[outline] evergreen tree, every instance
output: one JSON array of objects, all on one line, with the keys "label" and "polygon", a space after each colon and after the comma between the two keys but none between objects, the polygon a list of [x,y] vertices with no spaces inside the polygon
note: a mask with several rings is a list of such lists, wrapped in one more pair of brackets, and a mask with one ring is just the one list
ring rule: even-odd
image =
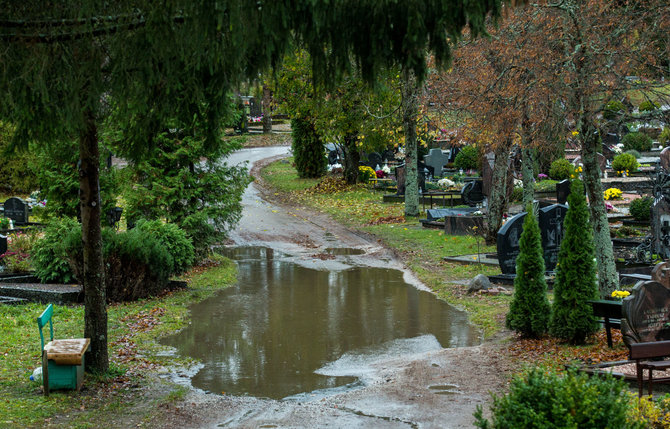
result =
[{"label": "evergreen tree", "polygon": [[291,120],[293,142],[292,147],[296,169],[300,178],[317,178],[323,176],[326,171],[327,160],[323,143],[315,128],[313,121],[308,118],[300,117],[296,117]]},{"label": "evergreen tree", "polygon": [[584,194],[584,189],[582,181],[574,180],[571,185],[571,192],[568,198],[569,209],[564,220],[564,237],[561,243],[556,270],[556,280],[554,288],[554,296],[553,311],[550,327],[550,331],[552,335],[569,341],[575,344],[583,343],[586,337],[596,331],[598,327],[588,300],[598,299],[599,295],[596,277],[595,252],[588,208]]},{"label": "evergreen tree", "polygon": [[528,207],[519,244],[520,252],[516,261],[516,276],[514,282],[514,295],[506,321],[506,326],[528,337],[538,337],[547,331],[551,308],[546,294],[547,288],[546,282],[544,277],[545,267],[539,227],[536,219],[532,214],[532,208]]}]

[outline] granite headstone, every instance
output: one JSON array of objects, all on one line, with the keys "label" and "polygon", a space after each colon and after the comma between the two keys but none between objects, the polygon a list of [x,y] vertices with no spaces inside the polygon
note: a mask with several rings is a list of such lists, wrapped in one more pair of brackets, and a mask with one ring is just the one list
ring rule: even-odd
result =
[{"label": "granite headstone", "polygon": [[666,198],[655,199],[651,209],[651,232],[653,239],[653,252],[655,253],[664,259],[670,259],[670,246],[667,244],[670,243],[670,202],[668,202]]},{"label": "granite headstone", "polygon": [[570,180],[566,179],[556,183],[556,192],[557,200],[558,204],[565,204],[570,193],[570,187],[571,185]]},{"label": "granite headstone", "polygon": [[479,180],[467,182],[461,190],[461,197],[464,203],[470,206],[474,206],[480,203],[482,203],[485,197],[483,191],[483,182]]},{"label": "granite headstone", "polygon": [[441,149],[437,148],[434,148],[429,150],[429,154],[424,156],[424,160],[425,164],[433,168],[433,176],[437,176],[442,177],[442,172],[443,168],[448,162],[449,157],[443,153]]},{"label": "granite headstone", "polygon": [[507,221],[497,233],[497,252],[499,264],[502,274],[515,274],[516,268],[516,259],[519,253],[519,241],[523,228],[523,224],[526,213],[524,212],[518,214],[507,220]]},{"label": "granite headstone", "polygon": [[656,281],[645,281],[636,283],[631,294],[623,300],[623,309],[622,332],[625,344],[666,340],[670,340],[670,289]]},{"label": "granite headstone", "polygon": [[660,153],[660,164],[662,168],[665,172],[670,172],[670,145],[669,147],[665,147]]},{"label": "granite headstone", "polygon": [[541,233],[542,245],[544,254],[545,268],[548,271],[553,271],[556,266],[558,258],[558,254],[563,236],[563,222],[568,209],[567,205],[558,204],[554,204],[539,210],[539,225]]},{"label": "granite headstone", "polygon": [[0,255],[4,254],[7,250],[7,237],[3,235],[0,235]]},{"label": "granite headstone", "polygon": [[13,220],[14,224],[19,225],[27,224],[29,220],[29,210],[28,206],[22,199],[15,197],[11,197],[5,201],[4,206],[4,216]]},{"label": "granite headstone", "polygon": [[[406,179],[405,166],[395,167],[395,174],[397,186],[397,195],[400,196],[405,194],[406,184]],[[418,187],[422,193],[425,189],[425,175],[422,171],[418,171]]]}]

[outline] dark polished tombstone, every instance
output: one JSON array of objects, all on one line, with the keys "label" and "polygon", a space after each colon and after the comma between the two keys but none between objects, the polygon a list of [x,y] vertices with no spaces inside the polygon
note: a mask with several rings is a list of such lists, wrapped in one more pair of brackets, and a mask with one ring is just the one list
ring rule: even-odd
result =
[{"label": "dark polished tombstone", "polygon": [[664,259],[670,259],[670,246],[668,245],[670,242],[670,203],[665,198],[655,199],[651,209],[651,231],[654,238],[653,243],[653,252]]},{"label": "dark polished tombstone", "polygon": [[374,169],[376,169],[378,165],[381,169],[382,163],[382,157],[379,153],[375,152],[371,152],[373,153],[368,154],[367,159],[368,157],[367,165]]},{"label": "dark polished tombstone", "polygon": [[516,266],[516,259],[519,253],[519,242],[523,227],[523,222],[527,213],[523,212],[516,215],[509,219],[497,233],[497,252],[499,265],[503,274],[515,274]]},{"label": "dark polished tombstone", "polygon": [[556,266],[559,251],[564,232],[563,227],[563,222],[568,209],[567,205],[555,204],[539,209],[539,225],[541,233],[542,245],[544,254],[545,268],[548,271],[553,271]]},{"label": "dark polished tombstone", "polygon": [[625,343],[629,345],[633,343],[670,340],[670,289],[663,284],[656,281],[644,281],[636,284],[630,295],[623,300],[623,307],[622,332]]},{"label": "dark polished tombstone", "polygon": [[394,161],[395,157],[395,155],[393,151],[389,150],[386,150],[381,153],[382,159],[382,161],[385,163],[392,161]]},{"label": "dark polished tombstone", "polygon": [[[405,194],[406,184],[406,175],[404,166],[400,166],[395,168],[395,174],[397,186],[397,195],[400,196]],[[422,171],[418,171],[418,186],[421,191],[425,190],[425,175]]]},{"label": "dark polished tombstone", "polygon": [[0,234],[0,255],[4,254],[7,250],[7,237],[3,235]]},{"label": "dark polished tombstone", "polygon": [[669,147],[665,147],[660,153],[660,164],[662,168],[665,172],[670,172],[670,145]]},{"label": "dark polished tombstone", "polygon": [[11,197],[5,201],[4,206],[4,216],[13,220],[14,224],[19,225],[27,224],[29,220],[29,210],[28,206],[22,199],[15,197]]},{"label": "dark polished tombstone", "polygon": [[328,161],[329,165],[332,165],[337,163],[339,158],[338,155],[337,151],[333,150],[332,150],[328,152]]},{"label": "dark polished tombstone", "polygon": [[464,203],[472,207],[480,203],[482,203],[485,197],[483,191],[483,184],[482,180],[477,180],[466,183],[461,190],[461,197]]},{"label": "dark polished tombstone", "polygon": [[429,154],[424,156],[424,160],[425,164],[433,168],[433,175],[436,176],[442,177],[442,172],[443,168],[448,162],[449,157],[443,153],[441,149],[437,148],[432,148],[434,149],[430,149]]},{"label": "dark polished tombstone", "polygon": [[449,163],[453,163],[454,162],[457,155],[460,152],[461,148],[459,147],[451,147],[450,151],[449,152],[449,156],[448,161]]},{"label": "dark polished tombstone", "polygon": [[557,200],[558,204],[565,204],[570,193],[570,180],[566,179],[556,183],[556,192]]},{"label": "dark polished tombstone", "polygon": [[612,146],[619,144],[620,140],[618,134],[614,133],[607,133],[603,138],[603,143],[607,145]]}]

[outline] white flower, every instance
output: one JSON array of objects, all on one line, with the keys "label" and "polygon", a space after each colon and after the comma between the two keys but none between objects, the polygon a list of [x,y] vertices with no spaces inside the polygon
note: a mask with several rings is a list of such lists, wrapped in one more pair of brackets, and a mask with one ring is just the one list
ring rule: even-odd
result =
[{"label": "white flower", "polygon": [[442,178],[444,179],[440,179],[437,183],[438,187],[443,188],[447,188],[452,187],[456,184],[453,181],[447,178]]},{"label": "white flower", "polygon": [[390,168],[386,164],[382,167],[382,171],[386,174],[390,174]]},{"label": "white flower", "polygon": [[342,165],[338,163],[335,164],[329,165],[328,165],[327,169],[330,173],[333,169],[341,169],[342,167]]}]

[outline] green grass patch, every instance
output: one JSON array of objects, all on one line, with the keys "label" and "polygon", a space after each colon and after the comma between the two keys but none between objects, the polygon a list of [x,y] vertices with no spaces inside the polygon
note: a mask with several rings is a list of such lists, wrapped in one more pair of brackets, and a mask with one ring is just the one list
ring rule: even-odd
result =
[{"label": "green grass patch", "polygon": [[[140,403],[139,392],[135,385],[145,385],[156,383],[138,376],[146,368],[179,364],[187,361],[157,353],[166,349],[156,341],[162,336],[186,327],[189,319],[188,305],[213,295],[217,291],[233,284],[236,278],[235,262],[219,256],[214,256],[219,265],[205,269],[193,270],[185,278],[190,282],[187,289],[168,293],[160,297],[128,303],[109,305],[108,310],[110,373],[100,375],[86,375],[85,388],[81,393],[68,391],[56,392],[45,398],[39,386],[28,379],[34,368],[41,366],[40,339],[36,319],[47,305],[32,303],[12,306],[0,305],[0,357],[0,427],[41,427],[50,419],[62,420],[64,414],[72,414],[60,427],[104,427],[110,418],[115,418]],[[54,334],[56,338],[82,337],[84,333],[84,306],[58,306],[54,308]],[[155,399],[156,403],[176,400],[185,393],[172,386]],[[132,377],[132,383],[123,382],[118,389],[104,386]],[[158,412],[156,407],[147,407],[146,413]],[[104,401],[96,394],[105,391]]]},{"label": "green grass patch", "polygon": [[[440,230],[423,228],[417,219],[403,219],[404,203],[383,203],[381,194],[364,185],[351,186],[344,190],[328,193],[318,193],[308,189],[319,183],[319,179],[312,181],[310,187],[304,182],[291,188],[287,183],[298,178],[289,160],[271,163],[261,173],[264,179],[278,192],[298,203],[308,206],[317,211],[329,214],[335,220],[351,228],[373,234],[387,246],[399,252],[407,265],[425,285],[429,287],[442,299],[469,312],[471,321],[481,329],[487,338],[504,328],[504,316],[507,312],[512,297],[506,295],[490,296],[469,295],[465,293],[467,284],[471,278],[480,273],[488,275],[500,273],[500,268],[476,264],[476,255],[495,252],[495,246],[485,246],[482,238],[473,235],[463,236],[449,236]],[[473,255],[473,264],[461,265],[444,261],[444,257],[464,254]]]},{"label": "green grass patch", "polygon": [[299,178],[296,170],[292,165],[292,158],[288,158],[270,164],[263,169],[263,178],[273,185],[273,187],[279,191],[284,192],[292,192],[307,189],[319,183],[320,179],[303,179]]}]

